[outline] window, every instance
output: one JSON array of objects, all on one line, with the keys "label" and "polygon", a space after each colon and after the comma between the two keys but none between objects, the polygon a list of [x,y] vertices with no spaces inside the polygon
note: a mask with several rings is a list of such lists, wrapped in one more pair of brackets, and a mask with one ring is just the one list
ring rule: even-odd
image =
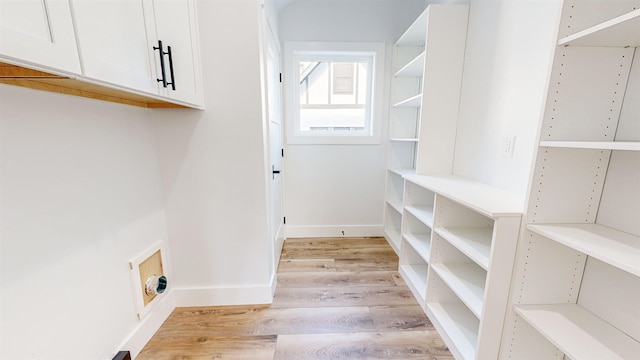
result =
[{"label": "window", "polygon": [[287,142],[294,144],[371,144],[380,143],[381,85],[383,62],[383,44],[345,43],[295,43],[285,43],[285,71],[287,100]]}]

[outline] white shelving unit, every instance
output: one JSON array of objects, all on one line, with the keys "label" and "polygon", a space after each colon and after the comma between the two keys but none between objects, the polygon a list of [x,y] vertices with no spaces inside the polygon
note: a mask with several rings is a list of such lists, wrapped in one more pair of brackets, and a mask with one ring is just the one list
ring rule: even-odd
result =
[{"label": "white shelving unit", "polygon": [[395,191],[398,182],[402,182],[405,176],[415,174],[447,174],[451,172],[453,157],[453,150],[466,37],[468,5],[430,5],[414,22],[397,41],[394,47],[393,73],[389,127],[389,143],[387,185],[387,205],[385,209],[385,235],[390,244],[399,255],[401,240],[398,218],[402,218],[402,210],[398,209]]},{"label": "white shelving unit", "polygon": [[431,255],[432,230],[434,219],[434,208],[435,192],[409,181],[405,181],[405,191],[401,242],[399,271],[412,291],[414,295],[423,308],[426,306],[426,300],[428,265]]},{"label": "white shelving unit", "polygon": [[563,4],[558,44],[550,77],[550,84],[525,219],[526,226],[520,238],[500,359],[640,359],[640,182],[640,57],[637,48],[640,44],[640,1],[573,1]]},{"label": "white shelving unit", "polygon": [[497,359],[509,291],[510,275],[512,269],[524,202],[521,195],[506,191],[454,176],[431,176],[411,175],[406,177],[400,260],[400,273],[457,359]]}]

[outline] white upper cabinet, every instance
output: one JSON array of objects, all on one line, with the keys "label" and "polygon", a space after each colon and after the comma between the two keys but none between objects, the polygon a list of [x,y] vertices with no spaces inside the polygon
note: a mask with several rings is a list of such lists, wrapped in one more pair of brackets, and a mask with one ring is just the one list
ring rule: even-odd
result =
[{"label": "white upper cabinet", "polygon": [[[156,71],[157,78],[161,80],[164,72],[166,83],[158,81],[161,95],[186,103],[198,105],[202,105],[202,98],[200,76],[200,68],[194,3],[188,0],[144,0],[145,12],[147,16],[147,32],[148,44]],[[159,42],[162,42],[162,49],[153,49],[159,47]]]},{"label": "white upper cabinet", "polygon": [[79,61],[73,24],[69,3],[65,0],[1,0],[0,5],[0,56],[9,60],[25,62],[38,67],[60,72],[79,74],[81,70]]},{"label": "white upper cabinet", "polygon": [[[9,63],[1,82],[11,84],[145,107],[190,107],[201,108],[203,104],[195,5],[191,0],[0,0],[0,63]],[[29,69],[39,70],[43,73],[33,73]]]},{"label": "white upper cabinet", "polygon": [[199,81],[200,77],[195,16],[195,10],[190,0],[72,0],[84,76],[88,79],[114,86],[140,91],[170,99],[175,102],[198,106],[202,105]]},{"label": "white upper cabinet", "polygon": [[78,41],[84,77],[149,93],[158,93],[155,77],[155,71],[152,67],[149,55],[142,0],[72,0],[73,9],[77,32]]}]

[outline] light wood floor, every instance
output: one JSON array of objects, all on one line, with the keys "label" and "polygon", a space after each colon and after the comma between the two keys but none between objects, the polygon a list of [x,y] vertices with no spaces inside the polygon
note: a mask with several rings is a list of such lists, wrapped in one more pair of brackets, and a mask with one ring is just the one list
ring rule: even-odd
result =
[{"label": "light wood floor", "polygon": [[278,282],[273,305],[185,308],[177,308],[141,352],[136,360],[201,359],[246,360],[365,359],[423,359],[453,360],[452,356],[397,272],[398,258],[383,238],[338,238],[334,239],[289,239],[285,243],[278,271]]}]

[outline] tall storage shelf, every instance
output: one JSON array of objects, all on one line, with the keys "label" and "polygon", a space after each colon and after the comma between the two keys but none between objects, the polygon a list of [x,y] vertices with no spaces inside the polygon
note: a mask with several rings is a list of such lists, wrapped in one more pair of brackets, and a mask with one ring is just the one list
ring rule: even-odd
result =
[{"label": "tall storage shelf", "polygon": [[639,359],[640,353],[640,236],[640,87],[640,0],[628,1],[564,1],[558,44],[550,77],[550,84],[525,219],[526,225],[519,242],[508,315],[500,359]]},{"label": "tall storage shelf", "polygon": [[406,177],[399,272],[457,359],[492,359],[498,356],[515,250],[524,206],[523,196],[451,175],[445,176],[431,176],[411,175]]},{"label": "tall storage shelf", "polygon": [[385,209],[385,236],[396,252],[400,249],[400,227],[402,215],[402,186],[404,176],[414,174],[449,174],[452,168],[454,143],[465,46],[468,11],[468,5],[430,5],[412,24],[394,45],[393,72],[389,126],[389,141],[387,183],[387,203]]}]

